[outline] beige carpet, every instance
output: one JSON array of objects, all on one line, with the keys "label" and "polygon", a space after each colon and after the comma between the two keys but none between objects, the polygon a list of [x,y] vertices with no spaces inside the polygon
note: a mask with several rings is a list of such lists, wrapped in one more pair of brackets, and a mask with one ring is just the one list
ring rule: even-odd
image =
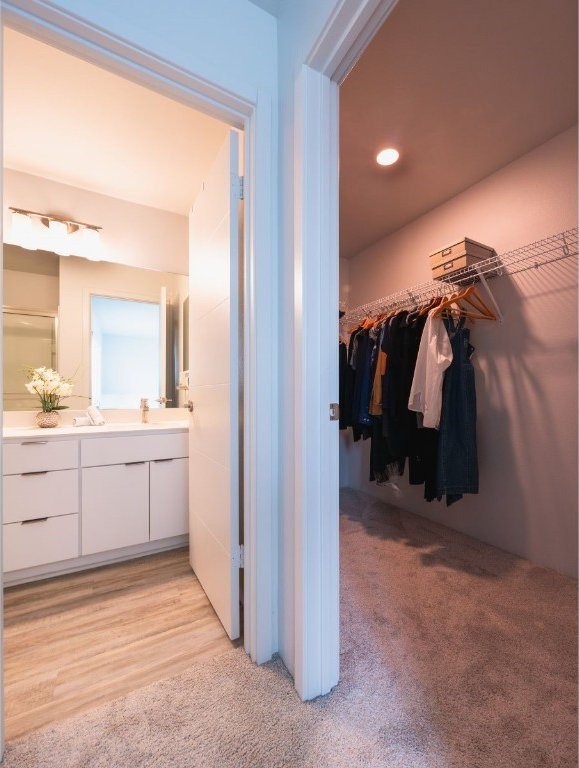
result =
[{"label": "beige carpet", "polygon": [[342,681],[328,697],[304,704],[297,699],[287,673],[279,660],[257,669],[239,649],[78,717],[57,724],[8,745],[4,768],[306,768],[570,768],[576,765],[576,582],[351,491],[342,495]]}]

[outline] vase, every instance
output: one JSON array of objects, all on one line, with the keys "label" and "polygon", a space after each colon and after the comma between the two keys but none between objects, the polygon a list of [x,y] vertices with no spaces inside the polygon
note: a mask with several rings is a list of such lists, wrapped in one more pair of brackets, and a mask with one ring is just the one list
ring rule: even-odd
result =
[{"label": "vase", "polygon": [[36,414],[36,420],[38,427],[43,428],[53,428],[58,426],[60,421],[60,416],[58,411],[41,411]]}]

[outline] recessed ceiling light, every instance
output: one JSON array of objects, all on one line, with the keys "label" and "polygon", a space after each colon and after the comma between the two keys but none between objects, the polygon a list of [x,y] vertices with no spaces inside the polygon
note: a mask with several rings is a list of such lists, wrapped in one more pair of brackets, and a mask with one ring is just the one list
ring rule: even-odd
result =
[{"label": "recessed ceiling light", "polygon": [[399,157],[399,153],[397,149],[391,148],[387,148],[380,151],[376,157],[376,161],[379,165],[383,166],[387,166],[392,165],[398,161]]}]

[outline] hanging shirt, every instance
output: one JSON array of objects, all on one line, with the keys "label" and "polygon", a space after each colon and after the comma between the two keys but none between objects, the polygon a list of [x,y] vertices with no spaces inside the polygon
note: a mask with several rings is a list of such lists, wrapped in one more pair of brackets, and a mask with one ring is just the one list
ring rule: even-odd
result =
[{"label": "hanging shirt", "polygon": [[439,429],[442,403],[442,389],[445,370],[451,365],[453,357],[452,349],[447,330],[442,319],[430,312],[425,324],[420,343],[408,404],[409,409],[423,414],[423,427]]},{"label": "hanging shirt", "polygon": [[374,349],[373,382],[371,395],[369,412],[371,416],[382,416],[382,378],[385,373],[386,367],[386,355],[382,348],[384,329],[383,324],[379,329],[378,341]]}]

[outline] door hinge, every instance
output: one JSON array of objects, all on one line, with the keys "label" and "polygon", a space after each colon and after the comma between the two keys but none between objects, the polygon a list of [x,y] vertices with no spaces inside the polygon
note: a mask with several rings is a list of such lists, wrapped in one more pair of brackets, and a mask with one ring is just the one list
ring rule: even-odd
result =
[{"label": "door hinge", "polygon": [[331,403],[329,406],[330,421],[335,421],[339,420],[340,416],[340,409],[339,404],[335,403]]},{"label": "door hinge", "polygon": [[238,196],[240,200],[244,200],[245,189],[244,184],[244,177],[239,175],[238,180]]},{"label": "door hinge", "polygon": [[242,569],[244,568],[244,562],[245,558],[244,553],[244,545],[240,545],[234,550],[233,557],[233,566]]}]

